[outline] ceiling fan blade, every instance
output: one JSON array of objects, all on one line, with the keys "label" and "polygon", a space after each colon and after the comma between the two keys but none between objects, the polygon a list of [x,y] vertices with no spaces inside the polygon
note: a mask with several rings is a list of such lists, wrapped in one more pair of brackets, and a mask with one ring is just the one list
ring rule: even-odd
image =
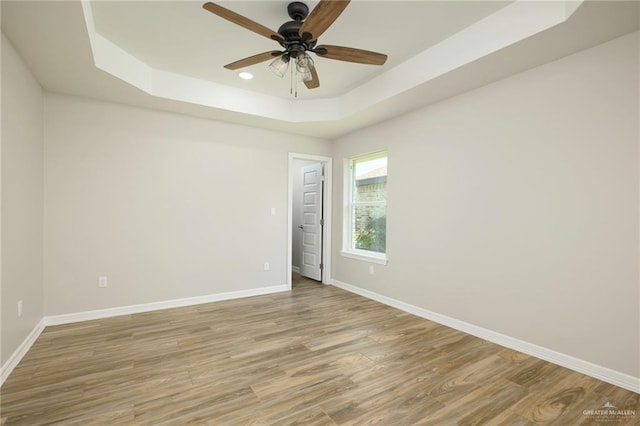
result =
[{"label": "ceiling fan blade", "polygon": [[338,46],[326,45],[322,45],[315,48],[314,51],[319,56],[330,59],[364,64],[377,65],[383,65],[387,59],[387,55],[375,52],[360,49]]},{"label": "ceiling fan blade", "polygon": [[216,4],[208,2],[203,5],[204,9],[222,18],[263,36],[280,42],[285,40],[277,33],[268,28],[249,19],[230,10]]},{"label": "ceiling fan blade", "polygon": [[231,70],[235,70],[269,60],[274,59],[279,56],[283,54],[283,52],[277,51],[270,51],[248,57],[228,64],[223,67]]},{"label": "ceiling fan blade", "polygon": [[312,79],[304,82],[305,86],[309,89],[311,89],[318,88],[320,85],[318,75],[315,67],[314,67],[310,69],[312,75]]},{"label": "ceiling fan blade", "polygon": [[305,40],[317,40],[320,35],[325,32],[328,27],[333,23],[349,4],[350,0],[321,0],[312,11],[304,22],[299,31],[300,36]]}]

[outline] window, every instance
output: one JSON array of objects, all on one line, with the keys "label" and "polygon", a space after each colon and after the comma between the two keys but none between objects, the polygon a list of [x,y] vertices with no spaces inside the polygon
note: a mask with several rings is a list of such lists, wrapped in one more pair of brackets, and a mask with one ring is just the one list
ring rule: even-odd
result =
[{"label": "window", "polygon": [[345,209],[344,238],[342,255],[349,257],[353,257],[378,263],[386,263],[386,205],[387,171],[387,151],[358,157],[346,161],[345,168]]}]

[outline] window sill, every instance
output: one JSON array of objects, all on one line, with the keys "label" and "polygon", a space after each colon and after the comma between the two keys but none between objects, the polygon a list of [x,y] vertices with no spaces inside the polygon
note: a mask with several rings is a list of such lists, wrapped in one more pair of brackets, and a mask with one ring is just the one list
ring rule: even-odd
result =
[{"label": "window sill", "polygon": [[386,255],[380,254],[382,255],[374,255],[358,252],[349,251],[341,250],[341,256],[354,259],[378,264],[386,265],[388,261]]}]

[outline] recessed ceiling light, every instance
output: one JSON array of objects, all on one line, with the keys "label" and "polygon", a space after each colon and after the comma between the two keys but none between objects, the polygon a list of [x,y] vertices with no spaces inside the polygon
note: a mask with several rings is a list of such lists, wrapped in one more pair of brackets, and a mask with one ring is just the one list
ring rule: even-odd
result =
[{"label": "recessed ceiling light", "polygon": [[254,77],[253,74],[252,74],[248,72],[240,72],[238,75],[241,79],[248,80],[252,79]]}]

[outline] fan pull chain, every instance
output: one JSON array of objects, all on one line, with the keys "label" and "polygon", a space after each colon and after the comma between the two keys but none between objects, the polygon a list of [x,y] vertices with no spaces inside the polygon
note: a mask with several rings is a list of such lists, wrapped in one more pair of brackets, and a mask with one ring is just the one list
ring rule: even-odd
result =
[{"label": "fan pull chain", "polygon": [[294,68],[296,67],[290,67],[290,94],[293,94],[293,90],[294,74]]},{"label": "fan pull chain", "polygon": [[295,73],[293,80],[293,84],[295,85],[295,98],[297,98],[298,91],[297,88],[298,83],[297,72],[298,74],[297,66],[295,66],[295,62],[293,68],[295,69],[294,73]]}]

